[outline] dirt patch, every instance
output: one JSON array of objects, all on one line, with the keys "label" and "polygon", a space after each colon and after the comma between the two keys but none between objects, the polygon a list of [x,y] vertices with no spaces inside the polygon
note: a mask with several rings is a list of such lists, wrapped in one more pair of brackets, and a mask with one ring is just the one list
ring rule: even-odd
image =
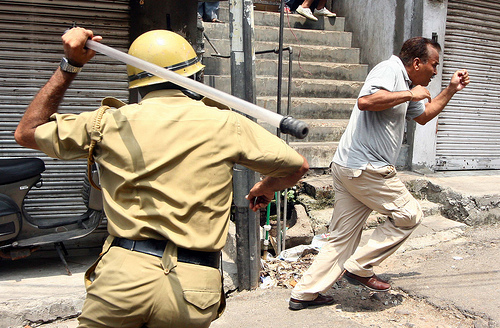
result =
[{"label": "dirt patch", "polygon": [[[388,292],[374,292],[362,287],[352,285],[342,278],[326,293],[333,296],[335,300],[334,310],[336,315],[343,319],[349,319],[363,326],[377,328],[409,327],[424,328],[464,328],[481,327],[478,323],[480,319],[465,315],[457,309],[453,308],[440,309],[430,304],[424,299],[414,298],[400,290],[392,290]],[[261,274],[264,282],[270,287],[279,287],[291,290],[300,279],[303,273],[310,265],[314,259],[316,253],[308,253],[295,262],[289,262],[278,260],[266,261]],[[383,279],[389,280],[387,276],[381,275]],[[488,327],[487,323],[484,327]]]},{"label": "dirt patch", "polygon": [[395,327],[449,328],[454,327],[461,328],[474,327],[474,320],[464,315],[459,311],[455,309],[439,309],[428,303],[423,299],[414,299],[402,291],[398,290],[393,290],[382,293],[372,292],[365,288],[351,285],[346,280],[340,279],[330,293],[334,297],[337,304],[336,309],[342,316],[368,327],[390,328]]}]

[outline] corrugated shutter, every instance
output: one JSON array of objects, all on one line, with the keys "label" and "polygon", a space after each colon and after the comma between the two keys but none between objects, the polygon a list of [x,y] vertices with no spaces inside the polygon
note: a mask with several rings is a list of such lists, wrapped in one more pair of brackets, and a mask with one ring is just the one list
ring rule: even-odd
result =
[{"label": "corrugated shutter", "polygon": [[491,0],[449,0],[444,49],[443,70],[443,87],[447,86],[453,73],[458,69],[467,68],[471,77],[471,85],[455,95],[438,119],[437,148],[437,170],[500,169],[500,52],[500,2]]},{"label": "corrugated shutter", "polygon": [[[44,183],[43,187],[30,192],[27,204],[28,211],[37,218],[56,218],[83,213],[84,208],[80,193],[87,163],[83,160],[75,161],[63,161],[51,159],[39,152],[19,147],[14,140],[13,133],[27,106],[35,94],[46,82],[57,67],[63,54],[61,35],[75,23],[79,26],[93,30],[95,34],[103,36],[103,43],[123,51],[127,50],[129,43],[129,0],[104,1],[18,0],[18,1],[0,1],[0,28],[2,32],[2,41],[0,47],[0,147],[2,158],[21,157],[38,157],[43,159],[47,168],[43,175]],[[126,67],[125,65],[103,55],[97,54],[92,61],[87,64],[68,90],[59,112],[70,112],[75,113],[99,108],[101,98],[111,95],[126,101],[128,97]]]}]

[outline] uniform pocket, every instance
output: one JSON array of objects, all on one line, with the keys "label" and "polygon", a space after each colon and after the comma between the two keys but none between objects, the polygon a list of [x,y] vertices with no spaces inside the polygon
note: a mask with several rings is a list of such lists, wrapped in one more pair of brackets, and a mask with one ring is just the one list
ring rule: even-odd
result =
[{"label": "uniform pocket", "polygon": [[402,195],[391,202],[385,203],[383,205],[384,208],[389,211],[394,211],[398,210],[403,207],[413,198],[410,193],[407,192]]},{"label": "uniform pocket", "polygon": [[390,202],[383,204],[383,207],[391,213],[390,216],[395,226],[405,228],[412,228],[419,224],[422,218],[422,212],[419,204],[408,191],[402,195],[394,200]]},{"label": "uniform pocket", "polygon": [[185,290],[183,293],[185,300],[195,306],[203,310],[204,310],[215,304],[219,301],[221,296],[220,291],[214,292],[203,291],[191,290]]},{"label": "uniform pocket", "polygon": [[110,249],[113,238],[112,236],[108,236],[104,244],[101,252],[98,258],[86,271],[84,275],[84,283],[86,288],[87,288],[91,285],[95,278],[95,270],[97,266],[100,262],[102,258],[109,250]]},{"label": "uniform pocket", "polygon": [[205,310],[213,306],[218,304],[221,298],[221,275],[218,269],[204,266],[191,264],[187,263],[177,262],[177,267],[174,269],[176,272],[183,291],[183,296],[186,301],[191,304],[202,310]]}]

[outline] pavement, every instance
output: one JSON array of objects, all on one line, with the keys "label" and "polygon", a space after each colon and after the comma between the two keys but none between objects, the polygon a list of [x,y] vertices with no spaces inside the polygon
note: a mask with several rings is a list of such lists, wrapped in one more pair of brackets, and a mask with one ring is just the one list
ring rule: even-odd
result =
[{"label": "pavement", "polygon": [[[453,194],[455,207],[460,206],[459,200],[469,206],[469,200],[488,199],[482,203],[482,210],[493,212],[482,217],[490,217],[489,221],[468,219],[475,224],[469,225],[434,214],[425,218],[423,223],[400,249],[375,270],[381,277],[389,280],[393,287],[390,293],[374,293],[341,280],[327,293],[333,295],[336,301],[333,305],[290,312],[287,307],[290,290],[278,287],[233,293],[229,295],[226,311],[222,317],[214,322],[210,327],[278,327],[291,326],[320,328],[325,327],[462,327],[487,328],[500,326],[500,229],[495,212],[498,208],[500,171],[483,171],[479,172],[432,174],[423,176],[402,172],[406,181],[425,181],[425,183],[415,183],[415,192],[423,192],[424,188],[433,189],[436,194]],[[95,259],[99,252],[95,239],[91,247],[87,247],[83,238],[78,245],[67,245],[69,254],[66,258],[71,275],[67,271],[55,251],[50,248],[42,249],[27,258],[14,261],[0,260],[0,327],[22,327],[73,328],[77,326],[76,318],[82,306],[85,295],[83,280],[84,271]],[[479,215],[480,207],[461,216]],[[370,234],[368,229],[363,238]]]}]

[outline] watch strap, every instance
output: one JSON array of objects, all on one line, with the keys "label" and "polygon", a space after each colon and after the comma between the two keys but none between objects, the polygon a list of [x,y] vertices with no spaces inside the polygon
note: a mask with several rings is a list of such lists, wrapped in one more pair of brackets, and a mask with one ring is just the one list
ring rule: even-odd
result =
[{"label": "watch strap", "polygon": [[66,57],[63,57],[59,65],[62,71],[75,74],[80,72],[82,69],[82,67],[71,65]]}]

